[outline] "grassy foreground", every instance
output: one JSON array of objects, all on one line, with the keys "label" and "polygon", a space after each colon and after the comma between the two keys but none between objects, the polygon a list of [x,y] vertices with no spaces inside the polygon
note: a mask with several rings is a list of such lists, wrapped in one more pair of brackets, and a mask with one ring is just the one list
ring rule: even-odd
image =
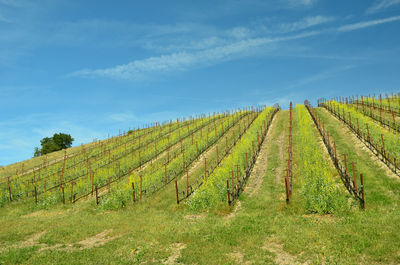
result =
[{"label": "grassy foreground", "polygon": [[[379,165],[369,153],[355,144],[340,122],[322,110],[318,110],[332,136],[337,142],[339,151],[358,157],[358,168],[362,169],[366,179],[366,211],[354,208],[329,215],[307,214],[300,199],[297,181],[302,176],[301,167],[294,171],[294,192],[290,206],[286,205],[284,193],[284,172],[286,161],[288,111],[278,112],[264,144],[266,151],[259,154],[266,159],[264,174],[252,174],[248,186],[253,188],[244,192],[240,201],[231,209],[227,206],[222,209],[200,213],[190,212],[185,205],[176,206],[174,186],[170,185],[159,193],[136,204],[130,204],[122,210],[106,212],[97,211],[93,200],[84,201],[72,206],[59,205],[49,210],[33,211],[33,205],[21,202],[10,204],[0,209],[0,264],[216,264],[322,264],[400,264],[400,235],[398,225],[400,221],[399,199],[400,181],[387,175],[387,170]],[[294,146],[294,164],[302,153]]]}]

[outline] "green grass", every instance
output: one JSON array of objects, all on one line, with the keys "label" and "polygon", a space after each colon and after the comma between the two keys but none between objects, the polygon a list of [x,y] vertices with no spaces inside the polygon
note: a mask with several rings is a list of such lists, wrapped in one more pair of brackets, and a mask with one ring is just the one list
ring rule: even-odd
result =
[{"label": "green grass", "polygon": [[[225,218],[230,211],[229,206],[200,214],[201,218],[189,219],[184,217],[193,214],[184,205],[176,206],[174,186],[170,185],[154,196],[146,198],[141,203],[131,204],[119,211],[101,212],[96,209],[94,200],[82,201],[75,205],[57,205],[51,209],[34,212],[31,202],[18,202],[7,205],[0,209],[0,264],[160,264],[173,254],[174,243],[181,243],[185,245],[176,261],[185,264],[244,264],[247,260],[254,264],[274,264],[279,259],[317,264],[400,264],[400,238],[398,226],[400,215],[398,204],[399,198],[400,182],[387,176],[384,170],[374,163],[368,153],[355,147],[346,132],[341,131],[342,125],[326,112],[318,110],[328,129],[337,142],[339,151],[348,153],[351,158],[358,156],[357,165],[365,174],[366,190],[366,210],[354,209],[329,215],[306,214],[298,192],[298,183],[294,182],[294,194],[288,206],[285,201],[283,175],[286,164],[285,157],[278,154],[280,149],[286,150],[286,141],[278,142],[282,133],[287,134],[288,116],[287,111],[277,113],[268,144],[268,156],[267,173],[257,194],[251,198],[244,192],[240,199],[241,205],[233,218]],[[81,250],[64,251],[53,249],[39,252],[39,246],[29,246],[18,249],[13,247],[19,245],[38,232],[47,231],[40,237],[39,242],[51,246],[57,244],[78,246],[77,243],[102,232],[108,229],[113,229],[108,236],[121,236],[103,245]],[[302,152],[294,145],[294,158]],[[281,167],[282,177],[276,178]],[[234,257],[233,252],[240,253]]]}]

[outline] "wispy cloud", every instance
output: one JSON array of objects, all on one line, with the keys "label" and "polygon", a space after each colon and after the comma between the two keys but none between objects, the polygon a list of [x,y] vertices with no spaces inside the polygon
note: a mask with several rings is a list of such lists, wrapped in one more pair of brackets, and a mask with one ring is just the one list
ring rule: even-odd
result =
[{"label": "wispy cloud", "polygon": [[343,72],[352,69],[356,67],[355,65],[344,65],[346,66],[342,66],[327,70],[321,72],[311,76],[298,80],[296,80],[293,84],[289,85],[286,89],[292,89],[297,87],[301,87],[305,85],[327,79],[341,72]]},{"label": "wispy cloud", "polygon": [[116,122],[126,122],[139,121],[139,118],[135,115],[133,113],[127,112],[123,112],[125,113],[114,113],[109,115],[108,117],[111,121]]},{"label": "wispy cloud", "polygon": [[339,31],[344,32],[356,30],[360,29],[377,25],[381,24],[386,23],[392,22],[400,20],[400,16],[393,16],[395,17],[390,17],[388,18],[375,20],[367,21],[351,24],[345,25],[338,28]]},{"label": "wispy cloud", "polygon": [[229,34],[233,37],[238,39],[242,39],[247,38],[251,36],[251,32],[248,28],[241,26],[237,27],[236,27],[230,30],[229,29]]},{"label": "wispy cloud", "polygon": [[317,0],[286,0],[292,8],[293,7],[297,7],[301,6],[310,7],[317,3],[319,1]]},{"label": "wispy cloud", "polygon": [[301,20],[291,23],[286,23],[280,24],[279,29],[279,31],[283,33],[287,32],[291,32],[305,29],[322,24],[333,21],[334,19],[333,17],[329,17],[318,15],[319,16],[307,17]]},{"label": "wispy cloud", "polygon": [[147,74],[156,73],[161,73],[173,71],[183,71],[193,67],[200,67],[205,65],[216,64],[228,60],[253,54],[254,50],[269,44],[298,39],[305,38],[318,34],[318,32],[305,32],[307,33],[298,34],[290,36],[273,38],[262,37],[258,38],[251,38],[234,42],[227,45],[216,47],[195,52],[181,52],[138,60],[122,65],[116,66],[111,68],[92,70],[88,69],[80,70],[69,75],[73,76],[94,77],[107,77],[117,79],[139,80],[145,78]]},{"label": "wispy cloud", "polygon": [[367,14],[371,14],[376,13],[390,7],[395,5],[399,5],[400,4],[400,0],[379,0],[381,1],[376,1],[372,6],[368,8],[366,12]]}]

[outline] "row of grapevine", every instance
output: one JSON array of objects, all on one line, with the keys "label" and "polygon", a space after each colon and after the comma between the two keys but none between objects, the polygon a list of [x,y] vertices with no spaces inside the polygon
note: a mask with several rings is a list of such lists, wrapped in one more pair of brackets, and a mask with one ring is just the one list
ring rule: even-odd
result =
[{"label": "row of grapevine", "polygon": [[365,96],[361,96],[360,100],[357,96],[356,100],[351,102],[352,104],[362,106],[363,108],[367,108],[379,111],[381,113],[386,113],[391,115],[392,116],[400,116],[400,105],[396,104],[397,102],[395,98],[389,99],[391,98],[386,99],[388,103],[384,105],[384,101],[381,100],[379,104],[373,101],[369,101],[369,98],[363,97]]},{"label": "row of grapevine", "polygon": [[[251,151],[248,148],[248,152],[245,152],[246,162],[246,167],[244,168],[240,167],[240,164],[236,164],[236,168],[232,168],[232,173],[231,177],[226,180],[227,186],[228,205],[233,204],[235,200],[239,198],[240,194],[243,190],[246,183],[251,173],[261,150],[261,146],[265,139],[271,125],[273,119],[276,113],[280,110],[280,106],[276,106],[263,121],[263,123],[258,122],[258,125],[255,121],[254,127],[255,126],[258,126],[257,135],[257,142],[255,140],[252,140],[252,144],[251,153],[247,153]],[[250,137],[247,133],[245,137]],[[236,177],[234,176],[236,172]],[[251,128],[257,128],[253,127]],[[251,131],[248,132],[251,133]],[[256,145],[256,147],[253,146]]]},{"label": "row of grapevine", "polygon": [[[112,138],[105,141],[94,144],[89,148],[82,147],[81,151],[77,152],[72,155],[67,155],[67,150],[64,151],[64,157],[55,163],[45,163],[35,170],[26,173],[19,176],[25,180],[31,180],[32,183],[42,179],[50,178],[55,175],[66,175],[71,174],[70,172],[77,168],[83,168],[86,163],[86,167],[98,160],[100,157],[104,157],[106,152],[110,156],[112,152],[116,150],[123,145],[127,148],[126,144],[138,140],[140,147],[140,145],[144,146],[149,143],[146,139],[142,140],[142,144],[140,143],[142,138],[152,135],[155,128],[152,128],[135,134],[134,130],[128,135],[116,138]],[[169,128],[171,132],[171,124],[168,125]],[[165,127],[160,127],[159,130],[161,130]],[[13,178],[14,179],[18,178],[18,175]],[[175,127],[179,127],[179,121],[178,125]]]},{"label": "row of grapevine", "polygon": [[[322,106],[347,125],[366,146],[397,175],[400,176],[400,145],[398,144],[400,141],[400,135],[386,130],[377,124],[371,119],[358,112],[344,104],[333,101],[326,101]],[[342,113],[348,113],[347,117]]]},{"label": "row of grapevine", "polygon": [[[111,161],[110,152],[108,152],[108,159],[105,151],[101,161],[97,165],[86,165],[87,167],[83,167],[77,168],[77,172],[70,172],[70,175],[63,178],[63,174],[56,174],[46,178],[33,178],[33,181],[22,181],[18,178],[13,181],[7,181],[6,185],[2,185],[0,196],[4,204],[5,198],[4,194],[8,193],[8,200],[18,199],[28,195],[34,196],[36,201],[39,194],[44,193],[48,193],[43,200],[45,201],[58,200],[60,196],[57,191],[58,187],[61,191],[65,185],[76,182],[84,177],[94,180],[94,169],[100,171],[102,167],[105,167],[112,163],[112,167],[107,167],[102,173],[110,175],[116,171],[116,166],[118,161],[119,175],[120,173],[121,159],[130,160],[134,159],[137,165],[140,165],[150,159],[164,150],[168,144],[170,144],[170,134],[169,134],[158,140],[163,142],[157,147],[156,145],[154,150],[143,145],[141,143],[138,148],[133,149],[121,148],[117,154],[117,160],[115,156]],[[189,129],[181,135],[179,128],[179,125],[177,133],[173,128],[168,131],[173,134],[172,141],[177,142],[182,136],[187,137],[194,130],[207,125],[214,119],[223,117],[225,114],[221,115],[218,115],[204,119],[203,118],[196,120],[186,122],[185,125],[188,126],[192,123],[196,126]],[[97,175],[96,181],[102,181]],[[129,161],[122,161],[122,164]],[[79,189],[79,185],[74,187]],[[48,197],[53,197],[53,199],[49,199]],[[142,150],[144,154],[140,154]],[[7,188],[8,192],[5,191]]]},{"label": "row of grapevine", "polygon": [[[73,202],[89,195],[89,194],[93,194],[95,187],[102,188],[107,187],[110,192],[111,183],[118,182],[125,177],[130,175],[133,170],[140,170],[145,162],[153,165],[153,160],[156,160],[161,154],[168,153],[167,159],[170,160],[170,149],[181,141],[181,150],[182,148],[182,141],[186,140],[187,143],[198,131],[201,135],[206,127],[210,130],[210,126],[215,126],[215,122],[226,119],[230,115],[217,115],[204,120],[203,122],[199,121],[199,124],[183,133],[179,131],[170,134],[153,147],[144,149],[142,154],[140,151],[138,156],[128,155],[123,156],[118,162],[118,171],[113,168],[106,168],[96,171],[96,179],[92,172],[92,179],[82,179],[82,183],[80,183],[81,188],[75,191],[74,194]],[[175,151],[172,155],[177,156],[179,151]],[[162,163],[158,163],[159,166]],[[87,185],[89,181],[90,185]]]},{"label": "row of grapevine", "polygon": [[181,145],[176,154],[170,161],[166,161],[165,158],[158,161],[156,166],[152,166],[131,175],[128,183],[124,182],[111,193],[106,193],[102,196],[98,196],[96,201],[100,203],[102,208],[116,208],[123,207],[129,199],[131,193],[134,202],[137,197],[140,201],[144,195],[145,196],[156,192],[184,173],[187,169],[200,155],[217,141],[233,126],[241,121],[245,122],[249,120],[251,116],[256,114],[253,112],[242,111],[235,114],[222,120],[216,124],[205,134],[199,132],[190,139],[186,139]]},{"label": "row of grapevine", "polygon": [[309,113],[304,105],[297,105],[295,109],[294,120],[294,132],[295,152],[301,152],[296,157],[296,167],[298,171],[299,180],[297,182],[300,186],[300,191],[305,201],[305,206],[306,211],[314,213],[332,213],[346,205],[346,199],[344,194],[336,183],[335,175],[337,175],[337,171],[324,156],[323,151],[320,146],[313,128],[313,122]]},{"label": "row of grapevine", "polygon": [[292,119],[292,115],[293,111],[292,102],[290,102],[289,117],[289,121],[288,148],[288,156],[286,172],[285,180],[286,198],[286,202],[288,203],[290,199],[290,197],[292,193],[292,182],[293,177],[292,170],[292,123],[293,125]]},{"label": "row of grapevine", "polygon": [[[246,160],[246,154],[251,157],[253,162],[255,160],[257,151],[255,147],[260,141],[260,132],[267,130],[264,122],[269,121],[272,115],[276,112],[276,108],[270,107],[265,109],[252,121],[251,125],[234,147],[231,152],[209,176],[203,180],[203,184],[197,189],[189,199],[187,203],[190,208],[200,210],[214,207],[218,203],[226,201],[226,192],[227,190],[226,183],[227,178],[231,179],[232,170],[236,171],[238,175],[242,175],[246,170],[249,171],[249,167],[248,160]],[[233,186],[237,186],[239,183],[233,183]]]},{"label": "row of grapevine", "polygon": [[[385,97],[382,97],[382,94],[379,94],[379,100],[376,95],[360,96],[359,95],[355,96],[354,95],[350,97],[336,97],[331,100],[338,102],[342,104],[354,104],[358,102],[367,105],[367,106],[378,107],[390,112],[394,111],[396,112],[400,111],[400,93],[396,94],[392,93],[391,95],[385,94]],[[322,101],[328,101],[324,98],[322,98],[318,100],[318,105],[322,103],[324,102]]]},{"label": "row of grapevine", "polygon": [[[79,156],[86,152],[89,153],[93,150],[98,149],[100,145],[106,145],[116,140],[124,137],[114,137],[110,138],[100,141],[95,141],[92,143],[78,147],[74,147],[60,151],[55,152],[31,159],[29,161],[18,163],[5,167],[0,170],[0,182],[3,181],[9,177],[14,178],[27,175],[28,174],[32,174],[35,172],[38,176],[40,171],[56,164],[59,164],[63,162],[63,157],[69,159],[74,159]],[[130,130],[129,133],[134,135],[141,136],[149,132],[155,128],[153,127],[149,128],[146,128],[134,130]],[[128,133],[124,134],[125,137]]]},{"label": "row of grapevine", "polygon": [[[325,129],[325,125],[318,116],[317,114],[311,106],[306,100],[305,105],[315,124],[321,136],[331,158],[341,177],[342,181],[349,193],[353,195],[355,199],[359,201],[362,208],[365,208],[364,183],[363,175],[360,173],[360,182],[358,182],[355,171],[355,163],[353,162],[351,163],[352,167],[352,178],[349,174],[348,169],[348,162],[346,158],[346,154],[343,154],[344,160],[344,164],[341,163],[338,157],[336,147],[336,142],[330,138],[329,132]],[[358,183],[362,184],[359,186],[356,184]]]},{"label": "row of grapevine", "polygon": [[361,101],[358,97],[355,101],[353,99],[353,103],[357,103],[357,102],[367,106],[371,106],[374,108],[379,108],[390,113],[393,112],[397,115],[400,115],[400,94],[394,95],[393,93],[392,96],[390,96],[386,95],[386,98],[382,98],[382,95],[379,96],[379,101],[374,97],[361,97]]},{"label": "row of grapevine", "polygon": [[[187,199],[203,184],[205,179],[209,177],[225,158],[247,130],[257,116],[256,112],[252,117],[248,117],[247,123],[244,123],[242,127],[240,122],[234,125],[229,132],[228,130],[225,135],[225,139],[221,138],[213,147],[207,157],[204,157],[204,167],[194,167],[189,171],[189,169],[186,173],[186,180],[185,184],[183,188],[178,188],[178,181],[175,182],[177,204]],[[182,195],[179,197],[179,190],[181,190]],[[258,109],[257,112],[258,113],[263,109]]]},{"label": "row of grapevine", "polygon": [[[370,104],[368,108],[364,103],[363,105],[363,100],[359,101],[358,100],[353,104],[345,104],[350,108],[352,108],[357,111],[371,118],[382,125],[390,130],[394,130],[396,132],[400,132],[400,123],[396,121],[397,115],[392,111],[390,114],[384,111],[385,110],[381,107],[374,107]],[[319,101],[320,106],[324,104],[325,103],[324,99]]]}]

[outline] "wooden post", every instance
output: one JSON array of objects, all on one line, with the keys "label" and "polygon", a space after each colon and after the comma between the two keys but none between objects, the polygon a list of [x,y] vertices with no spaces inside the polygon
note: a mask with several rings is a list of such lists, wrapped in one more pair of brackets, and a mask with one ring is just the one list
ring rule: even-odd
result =
[{"label": "wooden post", "polygon": [[365,209],[365,202],[364,187],[363,174],[360,174],[361,189],[362,203],[362,209]]},{"label": "wooden post", "polygon": [[177,180],[175,180],[176,195],[177,204],[179,204],[179,200],[178,187]]},{"label": "wooden post", "polygon": [[[63,194],[63,196],[62,201],[64,205],[65,203],[65,199],[64,186],[63,187],[62,185],[61,190]],[[97,193],[97,187],[96,189],[96,195]],[[97,195],[96,197],[96,203],[97,201]]]},{"label": "wooden post", "polygon": [[196,147],[197,153],[197,157],[199,157],[199,151],[198,147],[198,143],[196,140]]},{"label": "wooden post", "polygon": [[353,183],[356,194],[358,190],[357,187],[356,177],[355,173],[354,162],[352,162],[353,177]]},{"label": "wooden post", "polygon": [[111,191],[110,189],[111,181],[111,177],[109,177],[108,180],[108,193],[112,192]]},{"label": "wooden post", "polygon": [[286,196],[286,202],[289,203],[290,194],[289,193],[289,180],[287,176],[285,178]]},{"label": "wooden post", "polygon": [[343,111],[343,118],[346,123],[346,120],[344,108],[342,109]]},{"label": "wooden post", "polygon": [[34,192],[35,202],[37,205],[37,191],[36,182],[34,185]]},{"label": "wooden post", "polygon": [[347,173],[348,169],[347,171],[347,165],[346,154],[344,154],[344,158],[345,168],[346,175]]},{"label": "wooden post", "polygon": [[357,119],[357,133],[360,134],[359,126],[359,122],[357,117],[356,121]]},{"label": "wooden post", "polygon": [[99,202],[98,193],[98,189],[97,184],[95,188],[96,199],[96,203],[98,206]]},{"label": "wooden post", "polygon": [[227,180],[227,188],[228,202],[229,206],[231,204],[230,195],[229,180]]},{"label": "wooden post", "polygon": [[140,176],[140,200],[142,200],[142,176]]},{"label": "wooden post", "polygon": [[132,185],[132,190],[133,202],[135,202],[135,191],[134,182],[133,181],[131,187]]},{"label": "wooden post", "polygon": [[46,186],[47,182],[48,181],[44,180],[44,193],[46,193],[47,189],[46,191]]},{"label": "wooden post", "polygon": [[234,170],[232,170],[231,180],[232,184],[232,198],[236,197],[235,196],[235,191],[234,176]]},{"label": "wooden post", "polygon": [[382,152],[383,155],[386,156],[385,147],[383,136],[383,134],[381,134],[382,148],[383,151]]}]

